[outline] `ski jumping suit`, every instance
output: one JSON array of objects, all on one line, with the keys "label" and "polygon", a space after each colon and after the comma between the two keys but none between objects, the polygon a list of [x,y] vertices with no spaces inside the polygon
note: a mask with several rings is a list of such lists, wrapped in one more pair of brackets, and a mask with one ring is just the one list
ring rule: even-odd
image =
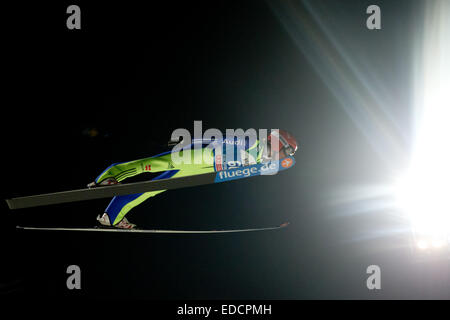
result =
[{"label": "ski jumping suit", "polygon": [[[151,172],[163,172],[152,180],[164,179],[202,174],[226,169],[228,167],[232,167],[257,163],[261,162],[263,152],[263,148],[257,148],[260,144],[258,140],[250,147],[248,141],[240,140],[236,138],[233,140],[227,140],[215,141],[221,145],[219,148],[214,148],[204,142],[197,143],[192,143],[190,147],[186,147],[177,152],[179,157],[183,158],[183,152],[190,152],[190,161],[188,165],[187,163],[175,164],[172,160],[173,150],[147,158],[126,162],[117,163],[113,164],[103,171],[95,180],[97,184],[108,178],[113,177],[119,182],[142,173]],[[159,190],[150,192],[136,194],[116,196],[112,199],[105,211],[107,213],[112,224],[115,225],[120,222],[129,211],[149,198],[167,190]],[[232,158],[226,156],[227,152],[233,155]],[[224,150],[217,155],[215,150]],[[233,152],[230,151],[232,147]]]}]

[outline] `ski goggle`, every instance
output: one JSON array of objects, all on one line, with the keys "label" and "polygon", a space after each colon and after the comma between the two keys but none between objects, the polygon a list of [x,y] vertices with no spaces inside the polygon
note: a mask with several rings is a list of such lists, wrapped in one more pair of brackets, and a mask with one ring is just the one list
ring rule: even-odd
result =
[{"label": "ski goggle", "polygon": [[282,135],[280,135],[278,131],[273,131],[271,134],[271,135],[276,136],[281,143],[281,147],[277,150],[279,151],[284,150],[288,155],[292,156],[294,155],[296,150],[292,147]]}]

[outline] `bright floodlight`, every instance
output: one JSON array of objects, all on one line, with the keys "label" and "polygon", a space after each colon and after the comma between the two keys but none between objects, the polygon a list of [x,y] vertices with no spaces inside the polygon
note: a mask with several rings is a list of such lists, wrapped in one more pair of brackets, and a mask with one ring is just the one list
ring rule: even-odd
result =
[{"label": "bright floodlight", "polygon": [[398,186],[398,202],[400,206],[409,216],[418,240],[417,245],[423,249],[430,247],[438,248],[444,246],[450,234],[450,20],[448,16],[450,12],[450,1],[446,0],[426,2],[426,15],[424,29],[424,40],[420,49],[415,88],[416,92],[416,132],[415,143],[410,167],[406,175],[400,182]]}]

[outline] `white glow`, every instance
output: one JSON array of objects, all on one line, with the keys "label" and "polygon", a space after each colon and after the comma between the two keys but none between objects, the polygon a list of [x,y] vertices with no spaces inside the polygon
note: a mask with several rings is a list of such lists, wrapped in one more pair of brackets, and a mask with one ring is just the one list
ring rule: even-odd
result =
[{"label": "white glow", "polygon": [[424,240],[419,240],[417,243],[418,248],[424,250],[428,248],[428,243]]},{"label": "white glow", "polygon": [[435,248],[443,248],[441,247],[445,246],[445,242],[441,239],[436,239],[432,241],[432,246]]},{"label": "white glow", "polygon": [[411,165],[405,177],[402,178],[397,187],[397,196],[398,204],[409,217],[416,235],[421,238],[425,237],[429,240],[421,240],[416,244],[423,249],[428,248],[430,243],[432,247],[439,248],[444,245],[450,234],[450,20],[448,16],[450,12],[450,0],[427,2],[423,47],[421,49],[421,59],[416,77],[416,109],[417,113],[416,130],[416,136]]}]

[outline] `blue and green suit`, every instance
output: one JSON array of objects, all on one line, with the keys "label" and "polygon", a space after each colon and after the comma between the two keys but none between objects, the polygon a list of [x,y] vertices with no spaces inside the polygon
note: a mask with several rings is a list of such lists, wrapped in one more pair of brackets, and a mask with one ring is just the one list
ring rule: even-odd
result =
[{"label": "blue and green suit", "polygon": [[[127,162],[114,163],[103,171],[94,182],[99,183],[108,178],[114,178],[119,182],[143,173],[161,173],[151,180],[164,179],[195,175],[223,170],[231,166],[241,166],[246,159],[242,159],[242,150],[244,150],[246,155],[256,163],[261,162],[263,148],[261,148],[258,139],[253,143],[235,138],[234,140],[220,140],[213,143],[193,140],[191,145],[183,148],[183,150],[178,151],[170,151],[146,158]],[[129,211],[149,198],[167,190],[159,190],[150,192],[126,195],[116,196],[112,199],[105,211],[113,225],[119,223]],[[179,157],[182,158],[185,152],[190,153],[190,160],[180,164],[173,162],[172,157],[174,152],[177,152]],[[197,148],[201,148],[201,152],[198,152]],[[233,157],[226,156],[233,153]],[[222,152],[216,152],[216,150],[222,150]],[[216,148],[218,143],[220,148]]]}]

